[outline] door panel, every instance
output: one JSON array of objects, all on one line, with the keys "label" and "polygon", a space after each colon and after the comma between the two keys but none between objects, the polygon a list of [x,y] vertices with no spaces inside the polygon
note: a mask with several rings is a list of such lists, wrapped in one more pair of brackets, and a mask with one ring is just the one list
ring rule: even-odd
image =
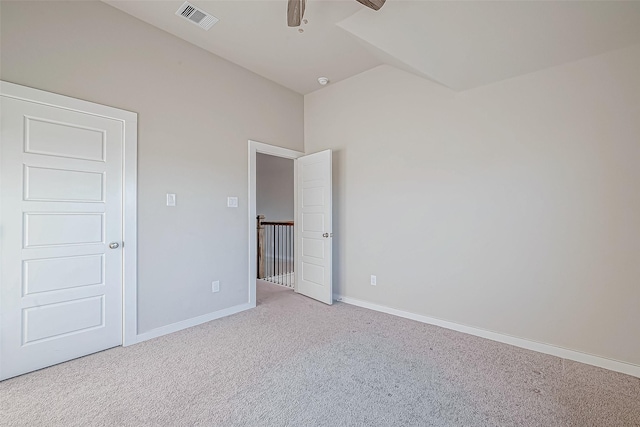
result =
[{"label": "door panel", "polygon": [[42,213],[30,212],[24,214],[24,248],[28,248],[40,246],[47,246],[70,245],[94,243],[100,243],[104,242],[103,233],[104,235],[104,215],[100,213]]},{"label": "door panel", "polygon": [[103,272],[104,254],[91,255],[68,257],[60,257],[45,259],[33,259],[23,261],[23,295],[28,295],[32,294],[93,285],[103,285]]},{"label": "door panel", "polygon": [[64,169],[45,168],[32,166],[25,166],[24,189],[24,200],[33,201],[41,200],[44,201],[70,201],[93,202],[104,201],[104,174],[102,173]]},{"label": "door panel", "polygon": [[[2,242],[2,286],[0,293],[0,380],[122,344],[122,179],[123,125],[121,121],[2,96],[1,146]],[[112,240],[120,244],[115,250],[107,247]]]},{"label": "door panel", "polygon": [[321,152],[297,158],[297,187],[298,195],[297,199],[296,268],[296,274],[297,292],[318,300],[327,304],[332,304],[333,300],[332,281],[332,211],[331,150]]},{"label": "door panel", "polygon": [[101,129],[94,129],[54,120],[25,116],[25,124],[26,132],[24,140],[25,146],[25,153],[31,153],[105,162],[105,131]]},{"label": "door panel", "polygon": [[104,295],[70,301],[30,307],[23,310],[23,329],[24,335],[23,344],[31,344],[41,340],[58,338],[92,328],[104,327]]}]

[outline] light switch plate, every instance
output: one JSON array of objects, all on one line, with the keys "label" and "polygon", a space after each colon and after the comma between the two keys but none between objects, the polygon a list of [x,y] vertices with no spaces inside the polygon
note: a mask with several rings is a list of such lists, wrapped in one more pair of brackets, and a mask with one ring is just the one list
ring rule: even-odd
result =
[{"label": "light switch plate", "polygon": [[176,194],[168,193],[167,194],[166,205],[169,206],[176,206]]},{"label": "light switch plate", "polygon": [[238,197],[228,197],[227,203],[227,207],[231,207],[236,208],[238,207]]}]

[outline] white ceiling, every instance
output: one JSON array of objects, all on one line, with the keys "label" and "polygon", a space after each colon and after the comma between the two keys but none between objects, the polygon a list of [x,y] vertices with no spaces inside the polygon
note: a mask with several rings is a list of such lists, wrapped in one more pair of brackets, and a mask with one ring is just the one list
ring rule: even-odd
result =
[{"label": "white ceiling", "polygon": [[317,78],[325,75],[334,83],[386,62],[435,81],[455,90],[464,90],[630,45],[640,43],[640,2],[590,1],[419,1],[388,0],[380,11],[375,12],[362,6],[354,0],[307,0],[306,18],[310,22],[302,27],[303,33],[286,25],[286,0],[230,1],[194,0],[190,2],[221,19],[211,30],[205,31],[174,14],[184,1],[162,0],[126,1],[104,0],[106,3],[302,94],[319,89]]}]

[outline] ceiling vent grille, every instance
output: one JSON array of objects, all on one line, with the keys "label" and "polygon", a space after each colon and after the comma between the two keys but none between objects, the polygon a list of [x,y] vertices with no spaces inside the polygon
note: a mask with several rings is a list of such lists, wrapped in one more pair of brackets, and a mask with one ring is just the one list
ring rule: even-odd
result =
[{"label": "ceiling vent grille", "polygon": [[178,10],[176,14],[206,30],[209,30],[213,25],[219,21],[216,17],[204,11],[199,8],[188,2],[185,2]]}]

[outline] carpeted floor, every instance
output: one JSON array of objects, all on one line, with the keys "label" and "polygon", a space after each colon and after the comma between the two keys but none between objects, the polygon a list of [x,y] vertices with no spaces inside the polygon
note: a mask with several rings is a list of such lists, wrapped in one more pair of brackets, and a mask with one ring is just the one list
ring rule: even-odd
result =
[{"label": "carpeted floor", "polygon": [[519,426],[640,426],[640,379],[340,303],[329,307],[275,285],[261,284],[258,290],[258,308],[126,348],[111,349],[0,383],[0,426],[139,426]]}]

